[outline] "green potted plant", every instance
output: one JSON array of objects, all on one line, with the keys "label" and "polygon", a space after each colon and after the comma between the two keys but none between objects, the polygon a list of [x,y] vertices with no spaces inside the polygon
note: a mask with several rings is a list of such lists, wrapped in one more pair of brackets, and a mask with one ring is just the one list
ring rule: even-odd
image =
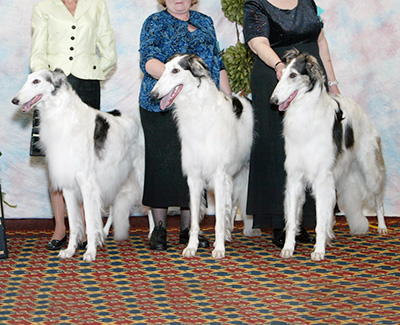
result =
[{"label": "green potted plant", "polygon": [[239,39],[238,25],[243,25],[243,7],[245,0],[221,0],[222,10],[227,18],[236,25],[237,35],[237,43],[224,51],[222,58],[225,64],[228,75],[230,85],[233,92],[243,95],[247,95],[251,92],[250,85],[250,76],[254,60],[250,50],[246,48],[244,44]]}]

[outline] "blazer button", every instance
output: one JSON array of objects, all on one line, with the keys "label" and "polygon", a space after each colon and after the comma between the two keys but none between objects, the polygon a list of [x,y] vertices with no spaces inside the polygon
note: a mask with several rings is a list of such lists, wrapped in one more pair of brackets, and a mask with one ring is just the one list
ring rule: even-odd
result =
[{"label": "blazer button", "polygon": [[72,35],[71,40],[75,40],[75,37],[73,36]]},{"label": "blazer button", "polygon": [[93,66],[93,68],[95,71],[97,67],[95,66]]},{"label": "blazer button", "polygon": [[76,29],[76,26],[74,25],[71,26],[72,29]]},{"label": "blazer button", "polygon": [[73,51],[74,49],[74,47],[70,47],[70,50]]},{"label": "blazer button", "polygon": [[73,59],[73,57],[69,57],[69,60],[72,61]]}]

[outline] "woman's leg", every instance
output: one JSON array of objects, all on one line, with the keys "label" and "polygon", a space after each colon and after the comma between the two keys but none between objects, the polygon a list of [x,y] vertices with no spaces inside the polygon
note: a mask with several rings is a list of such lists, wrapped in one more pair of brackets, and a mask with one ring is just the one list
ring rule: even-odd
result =
[{"label": "woman's leg", "polygon": [[55,227],[54,232],[51,239],[61,240],[65,237],[66,233],[65,218],[65,204],[62,193],[61,191],[54,191],[50,188],[50,195],[53,212],[55,220]]},{"label": "woman's leg", "polygon": [[151,249],[156,250],[167,250],[167,239],[166,226],[167,212],[167,208],[153,208],[151,209],[154,221],[155,227],[152,233],[149,241]]}]

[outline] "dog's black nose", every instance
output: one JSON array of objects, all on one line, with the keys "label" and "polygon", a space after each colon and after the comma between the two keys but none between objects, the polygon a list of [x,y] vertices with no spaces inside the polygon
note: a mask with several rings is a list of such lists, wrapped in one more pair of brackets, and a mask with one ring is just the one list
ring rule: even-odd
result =
[{"label": "dog's black nose", "polygon": [[18,105],[19,104],[19,100],[17,98],[13,98],[12,101],[12,102],[14,105]]},{"label": "dog's black nose", "polygon": [[154,99],[158,99],[159,95],[158,92],[155,91],[151,91],[150,96]]},{"label": "dog's black nose", "polygon": [[277,98],[275,97],[271,97],[270,99],[270,103],[274,105],[278,105],[279,102]]}]

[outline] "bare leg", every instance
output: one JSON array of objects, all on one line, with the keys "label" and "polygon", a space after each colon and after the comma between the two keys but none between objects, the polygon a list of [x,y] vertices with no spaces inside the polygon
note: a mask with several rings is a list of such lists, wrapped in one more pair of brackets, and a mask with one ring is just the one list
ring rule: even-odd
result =
[{"label": "bare leg", "polygon": [[51,240],[56,239],[56,240],[60,240],[64,238],[66,233],[65,218],[65,204],[63,196],[61,191],[53,191],[50,187],[50,197],[53,211],[55,220],[55,228]]}]

